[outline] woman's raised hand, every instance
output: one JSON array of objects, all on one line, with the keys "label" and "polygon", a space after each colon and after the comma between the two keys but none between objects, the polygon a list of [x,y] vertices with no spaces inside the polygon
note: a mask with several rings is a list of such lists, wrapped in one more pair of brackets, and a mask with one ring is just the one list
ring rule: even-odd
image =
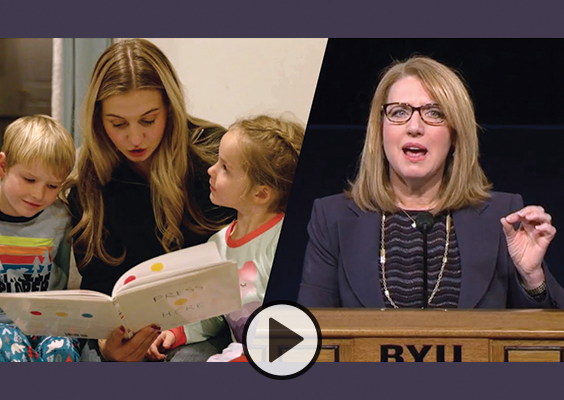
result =
[{"label": "woman's raised hand", "polygon": [[[511,257],[517,269],[521,276],[523,283],[527,289],[535,288],[541,285],[545,278],[542,266],[543,259],[547,250],[548,246],[556,234],[556,229],[551,223],[551,217],[541,206],[528,206],[501,219],[501,223],[507,240],[508,250]],[[520,223],[518,229],[514,229],[514,224]]]}]

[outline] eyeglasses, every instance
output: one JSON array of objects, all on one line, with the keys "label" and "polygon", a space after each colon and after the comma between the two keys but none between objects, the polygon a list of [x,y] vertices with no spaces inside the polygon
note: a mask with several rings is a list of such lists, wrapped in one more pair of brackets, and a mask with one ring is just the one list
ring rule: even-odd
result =
[{"label": "eyeglasses", "polygon": [[424,122],[429,125],[442,125],[446,122],[446,117],[444,113],[441,109],[438,104],[430,103],[432,104],[426,104],[419,107],[414,107],[406,103],[387,103],[382,106],[382,110],[389,121],[395,124],[405,124],[410,120],[414,112],[418,111],[423,121]]}]

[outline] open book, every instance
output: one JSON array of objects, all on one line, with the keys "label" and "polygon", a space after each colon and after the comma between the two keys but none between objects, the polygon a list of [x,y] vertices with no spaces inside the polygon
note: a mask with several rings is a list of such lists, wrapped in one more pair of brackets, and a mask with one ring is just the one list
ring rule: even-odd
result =
[{"label": "open book", "polygon": [[215,243],[207,243],[161,255],[139,264],[122,275],[114,286],[111,297],[95,291],[75,290],[17,293],[0,293],[0,307],[7,315],[26,335],[40,335],[71,336],[85,338],[107,338],[113,330],[121,325],[125,326],[127,338],[149,324],[159,325],[163,330],[240,310],[241,306],[237,265],[233,262],[221,260]]}]

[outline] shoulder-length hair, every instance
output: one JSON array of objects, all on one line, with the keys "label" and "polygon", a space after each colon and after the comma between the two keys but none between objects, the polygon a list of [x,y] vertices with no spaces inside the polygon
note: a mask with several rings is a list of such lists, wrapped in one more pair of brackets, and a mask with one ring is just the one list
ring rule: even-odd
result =
[{"label": "shoulder-length hair", "polygon": [[436,213],[447,209],[454,210],[481,203],[488,198],[491,186],[479,164],[478,126],[476,122],[473,105],[465,85],[457,73],[448,67],[428,57],[414,56],[403,62],[395,62],[385,70],[373,97],[364,146],[359,162],[359,170],[347,193],[360,208],[366,211],[385,211],[392,212],[398,209],[394,192],[390,182],[390,167],[383,149],[383,116],[382,107],[387,101],[391,86],[403,77],[412,76],[418,78],[430,95],[440,106],[446,116],[446,120],[451,132],[452,148],[447,158],[437,205],[433,211]]},{"label": "shoulder-length hair", "polygon": [[171,63],[158,47],[145,39],[132,39],[118,42],[107,48],[97,61],[84,102],[81,123],[83,141],[74,175],[68,186],[76,188],[76,200],[81,217],[70,233],[75,249],[85,254],[80,267],[85,265],[95,256],[107,264],[116,265],[124,260],[126,248],[120,257],[114,257],[107,252],[104,245],[104,211],[102,188],[111,180],[114,169],[122,162],[123,158],[110,139],[103,126],[101,115],[102,102],[111,96],[139,89],[160,90],[165,105],[169,110],[164,134],[151,162],[150,175],[151,200],[157,228],[156,234],[166,252],[180,248],[184,242],[180,227],[183,222],[192,230],[201,233],[209,233],[218,229],[219,225],[205,218],[193,197],[194,165],[198,157],[208,164],[214,163],[218,140],[209,140],[204,144],[195,145],[200,138],[203,128],[210,128],[219,135],[225,131],[220,127],[187,115],[181,84]]}]

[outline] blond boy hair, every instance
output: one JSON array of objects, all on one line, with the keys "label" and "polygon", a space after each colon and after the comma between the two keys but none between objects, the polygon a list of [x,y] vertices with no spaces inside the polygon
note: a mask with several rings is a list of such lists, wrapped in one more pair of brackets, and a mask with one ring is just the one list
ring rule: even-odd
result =
[{"label": "blond boy hair", "polygon": [[67,178],[74,166],[76,149],[72,138],[63,125],[51,117],[44,115],[33,115],[19,118],[7,127],[5,133],[1,151],[5,154],[7,171],[16,164],[28,165],[40,160],[46,168],[54,175],[63,180]]}]

